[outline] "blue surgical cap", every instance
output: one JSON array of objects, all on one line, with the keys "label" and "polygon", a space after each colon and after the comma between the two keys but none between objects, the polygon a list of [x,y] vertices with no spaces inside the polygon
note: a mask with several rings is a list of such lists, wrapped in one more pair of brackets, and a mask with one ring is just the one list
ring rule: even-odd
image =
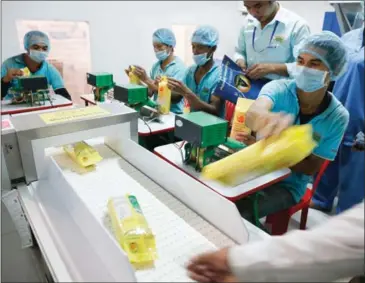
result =
[{"label": "blue surgical cap", "polygon": [[35,44],[43,44],[50,48],[50,44],[48,36],[44,33],[40,31],[31,31],[27,33],[26,33],[24,37],[24,48],[28,51],[30,47]]},{"label": "blue surgical cap", "polygon": [[174,33],[170,30],[170,29],[163,28],[156,30],[153,34],[153,42],[156,42],[164,44],[170,46],[175,47],[176,45],[176,41]]},{"label": "blue surgical cap", "polygon": [[323,31],[316,34],[311,35],[304,40],[294,52],[296,57],[303,53],[307,53],[312,55],[319,59],[326,65],[329,70],[330,74],[332,80],[336,80],[345,72],[347,63],[347,51],[345,45],[337,35],[329,31]]},{"label": "blue surgical cap", "polygon": [[197,43],[202,45],[211,46],[217,46],[219,40],[219,36],[218,32],[214,27],[208,26],[202,26],[197,28],[197,29],[193,34],[191,40],[192,43]]}]

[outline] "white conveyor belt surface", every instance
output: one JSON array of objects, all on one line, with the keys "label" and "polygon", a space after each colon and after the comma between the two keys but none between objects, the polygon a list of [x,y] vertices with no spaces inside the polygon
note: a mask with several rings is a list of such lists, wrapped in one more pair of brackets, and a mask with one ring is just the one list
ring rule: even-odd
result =
[{"label": "white conveyor belt surface", "polygon": [[186,282],[191,281],[187,276],[185,265],[191,257],[200,253],[235,244],[234,242],[198,215],[127,162],[104,144],[93,145],[103,158],[97,166],[95,171],[82,175],[74,171],[75,163],[61,150],[53,154],[53,158],[60,168],[69,184],[74,188],[75,192],[95,217],[103,225],[112,233],[110,222],[107,213],[107,202],[110,197],[117,196],[122,196],[128,193],[136,196],[141,206],[143,212],[156,238],[158,258],[153,269],[137,270],[136,275],[138,282]]}]

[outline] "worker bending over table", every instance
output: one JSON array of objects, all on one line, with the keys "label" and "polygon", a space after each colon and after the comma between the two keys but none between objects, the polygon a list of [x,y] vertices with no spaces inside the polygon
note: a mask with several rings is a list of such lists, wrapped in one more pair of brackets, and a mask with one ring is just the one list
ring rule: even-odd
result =
[{"label": "worker bending over table", "polygon": [[[161,76],[165,76],[179,80],[183,80],[186,71],[186,67],[180,58],[174,55],[174,49],[176,45],[176,41],[174,33],[170,30],[165,28],[162,28],[155,31],[152,37],[152,41],[155,54],[158,61],[153,65],[150,71],[150,76],[148,76],[145,70],[139,66],[135,66],[134,74],[148,87],[149,93],[150,96],[154,96],[154,100],[157,100],[158,86]],[[184,103],[182,95],[172,92],[171,97],[171,112],[178,114],[182,114],[183,112]],[[130,70],[126,70],[127,74],[128,74]]]},{"label": "worker bending over table", "polygon": [[214,61],[214,52],[216,51],[219,39],[218,31],[214,28],[209,26],[200,26],[193,34],[191,40],[193,57],[195,64],[189,67],[186,73],[184,81],[176,80],[178,79],[169,78],[168,85],[171,90],[183,96],[190,108],[190,111],[203,111],[224,118],[225,112],[225,104],[219,97],[215,96],[213,92],[218,82],[220,75],[220,65]]},{"label": "worker bending over table", "polygon": [[[364,126],[365,119],[364,105],[364,26],[362,28],[350,31],[342,37],[342,41],[346,45],[349,55],[349,66],[347,72],[335,84],[333,93],[343,104],[348,110],[350,114],[350,121],[339,151],[335,160],[329,166],[322,177],[312,200],[311,207],[319,209],[327,212],[331,211],[336,196],[338,196],[338,201],[336,209],[336,214],[350,208],[360,202],[364,199],[364,161],[365,157],[364,144],[364,136],[365,131]],[[362,11],[361,15],[364,19],[364,3],[362,0]]]},{"label": "worker bending over table", "polygon": [[27,67],[33,75],[41,75],[46,77],[49,85],[51,85],[55,93],[60,95],[71,101],[70,95],[64,85],[64,82],[61,75],[55,67],[46,61],[51,47],[49,39],[47,35],[40,31],[31,31],[24,35],[24,49],[28,52],[7,59],[3,63],[1,69],[1,93],[2,99],[7,99],[8,90],[12,87],[14,78],[23,75],[22,69]]},{"label": "worker bending over table", "polygon": [[[194,280],[200,282],[334,282],[338,280],[363,275],[359,282],[363,282],[364,266],[364,201],[362,203],[349,210],[308,231],[296,230],[283,236],[273,237],[258,242],[222,249],[216,252],[206,253],[193,258],[188,266],[189,275]],[[341,280],[336,282],[345,282]]]},{"label": "worker bending over table", "polygon": [[346,109],[327,89],[331,80],[335,80],[344,73],[347,60],[346,48],[340,39],[333,32],[322,32],[308,37],[298,49],[297,62],[293,70],[294,80],[283,79],[270,82],[261,90],[259,97],[252,105],[247,114],[246,125],[256,133],[256,138],[261,139],[272,135],[276,135],[291,125],[311,124],[313,128],[313,138],[318,143],[312,154],[296,165],[291,168],[292,174],[284,180],[263,190],[261,195],[257,195],[256,203],[250,198],[241,199],[236,204],[242,216],[249,221],[258,221],[254,217],[253,208],[258,205],[257,217],[261,218],[291,207],[298,203],[305,194],[307,184],[312,182],[312,176],[318,172],[325,160],[334,160],[349,120],[349,115]]}]

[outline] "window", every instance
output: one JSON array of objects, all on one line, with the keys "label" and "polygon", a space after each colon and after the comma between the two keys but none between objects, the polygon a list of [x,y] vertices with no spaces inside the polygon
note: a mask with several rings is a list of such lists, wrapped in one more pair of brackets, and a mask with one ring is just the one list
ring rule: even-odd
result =
[{"label": "window", "polygon": [[175,55],[179,57],[185,64],[187,66],[189,66],[193,64],[192,52],[191,43],[191,37],[193,33],[197,27],[196,25],[173,25],[172,27],[172,31],[174,32],[176,39],[177,43],[175,48],[174,51]]},{"label": "window", "polygon": [[48,61],[56,67],[60,72],[64,80],[65,85],[71,96],[74,103],[81,103],[80,95],[89,92],[90,88],[86,82],[86,73],[91,70],[90,34],[89,29],[89,25],[87,22],[73,21],[55,21],[19,20],[16,23],[19,41],[22,49],[23,49],[23,38],[26,33],[31,30],[39,30],[45,33],[49,36],[51,43],[51,48]]}]

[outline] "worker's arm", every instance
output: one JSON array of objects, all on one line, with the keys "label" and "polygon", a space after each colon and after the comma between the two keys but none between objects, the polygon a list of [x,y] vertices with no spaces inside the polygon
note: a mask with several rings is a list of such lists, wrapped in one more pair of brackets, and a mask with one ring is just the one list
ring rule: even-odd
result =
[{"label": "worker's arm", "polygon": [[200,99],[199,96],[194,93],[181,81],[172,78],[168,78],[168,85],[172,92],[178,93],[179,94],[183,96],[189,103],[191,108],[195,110],[196,111],[203,111],[214,115],[219,116],[222,105],[221,99],[217,96],[211,95],[210,102],[210,103],[205,102]]},{"label": "worker's arm", "polygon": [[245,36],[244,32],[245,30],[245,26],[241,28],[238,39],[237,45],[235,49],[235,53],[233,58],[236,63],[243,69],[246,69],[247,65],[246,56],[246,49]]},{"label": "worker's arm", "polygon": [[251,244],[231,248],[228,253],[228,263],[234,274],[240,282],[332,282],[338,279],[357,276],[364,273],[364,202],[344,213],[330,219],[325,223],[309,231],[304,231],[296,230],[280,237],[273,237],[270,239]]},{"label": "worker's arm", "polygon": [[325,160],[325,159],[319,157],[313,154],[312,154],[297,164],[291,167],[290,169],[294,172],[296,172],[311,176],[317,173],[320,169]]},{"label": "worker's arm", "polygon": [[210,103],[207,103],[201,100],[200,99],[197,95],[191,92],[188,92],[183,95],[188,101],[190,105],[190,107],[196,111],[202,111],[218,116],[220,115],[220,111],[222,106],[222,102],[220,98],[218,96],[212,95],[211,98]]},{"label": "worker's arm", "polygon": [[7,95],[8,91],[11,86],[11,82],[15,77],[22,76],[23,74],[22,70],[18,69],[14,69],[12,68],[8,69],[6,65],[6,63],[5,61],[2,65],[1,70],[1,98],[3,98]]}]

